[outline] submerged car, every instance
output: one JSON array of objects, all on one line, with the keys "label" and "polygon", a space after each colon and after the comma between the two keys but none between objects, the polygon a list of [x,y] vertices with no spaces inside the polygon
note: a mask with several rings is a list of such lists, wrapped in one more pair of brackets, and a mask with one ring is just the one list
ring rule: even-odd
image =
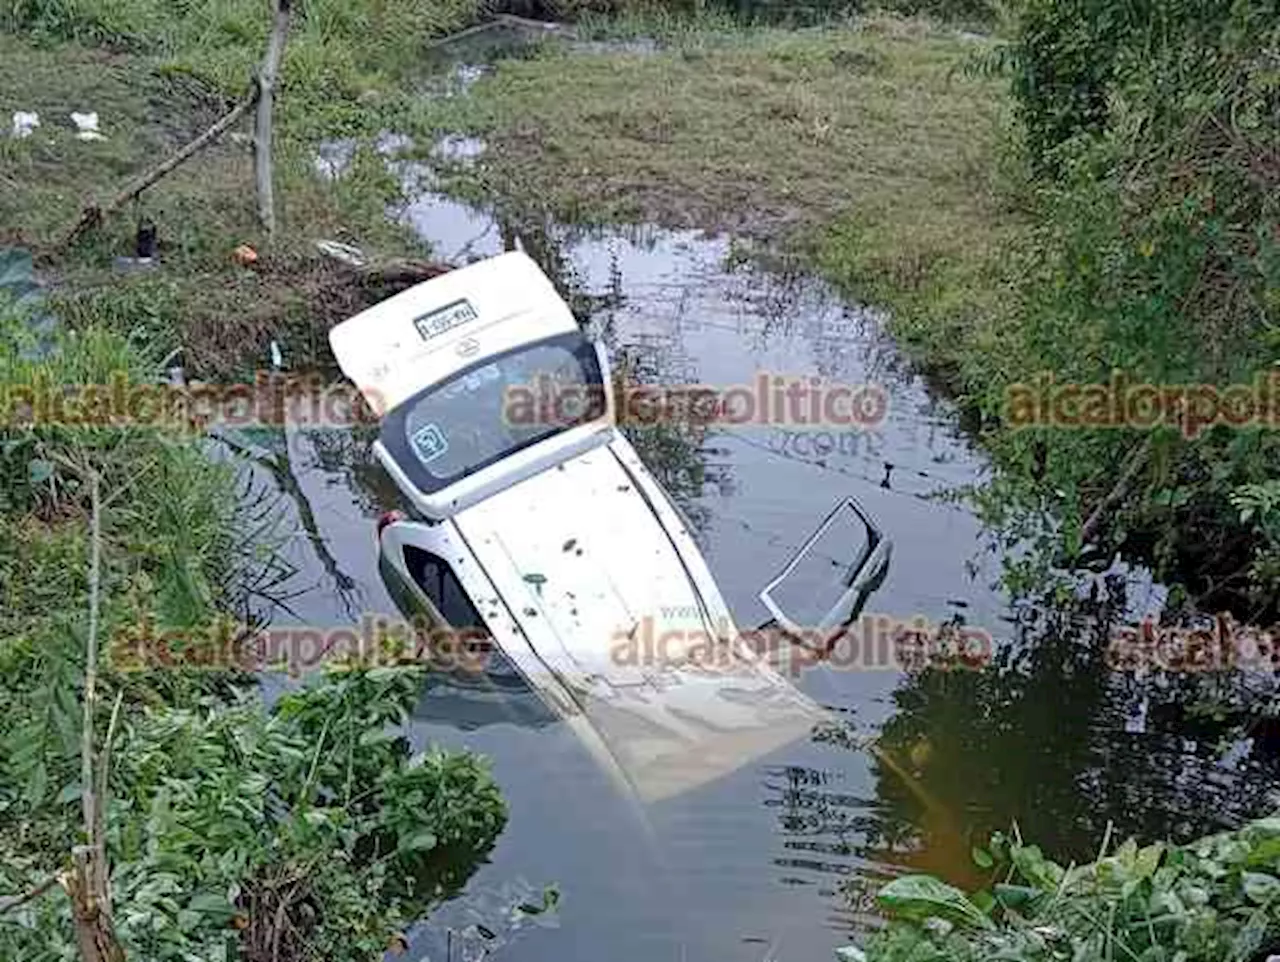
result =
[{"label": "submerged car", "polygon": [[[513,673],[576,733],[604,766],[643,801],[655,801],[701,785],[810,732],[825,714],[740,634],[686,520],[618,427],[609,363],[602,345],[585,333],[548,278],[525,253],[512,252],[434,277],[343,322],[329,334],[335,357],[381,420],[374,451],[412,508],[408,515],[392,514],[378,521],[379,564],[400,607],[425,614],[432,625],[485,638],[501,671]],[[832,635],[854,618],[888,567],[889,542],[851,498],[839,505],[761,596],[779,630],[801,641]]]}]

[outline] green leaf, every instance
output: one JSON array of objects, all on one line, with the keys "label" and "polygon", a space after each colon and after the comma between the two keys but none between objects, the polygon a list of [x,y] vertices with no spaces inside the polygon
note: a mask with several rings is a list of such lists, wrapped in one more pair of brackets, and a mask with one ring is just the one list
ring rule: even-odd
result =
[{"label": "green leaf", "polygon": [[1034,845],[1024,846],[1012,847],[1011,858],[1018,871],[1026,881],[1044,890],[1056,889],[1064,873],[1063,869],[1055,863],[1044,857],[1039,847]]},{"label": "green leaf", "polygon": [[430,851],[437,847],[438,841],[436,834],[429,830],[423,829],[402,840],[401,849],[405,851],[416,852]]},{"label": "green leaf", "polygon": [[920,875],[909,875],[895,879],[879,891],[878,899],[882,906],[894,915],[909,919],[922,920],[933,917],[939,917],[972,927],[992,928],[992,921],[958,889],[930,876]]},{"label": "green leaf", "polygon": [[981,847],[976,846],[971,849],[971,856],[975,865],[985,870],[991,869],[994,865],[994,859],[988,851]]},{"label": "green leaf", "polygon": [[190,900],[187,907],[191,912],[208,913],[215,913],[229,916],[233,911],[233,907],[228,901],[224,893],[206,891],[198,893]]},{"label": "green leaf", "polygon": [[377,728],[367,730],[360,735],[358,741],[359,747],[366,747],[391,741],[393,736],[382,730]]},{"label": "green leaf", "polygon": [[1022,910],[1045,894],[1043,890],[1035,887],[1003,883],[997,883],[994,887],[994,893],[1002,905],[1009,909]]},{"label": "green leaf", "polygon": [[1137,853],[1134,865],[1135,876],[1140,879],[1148,878],[1154,875],[1164,853],[1164,843],[1157,842],[1142,849]]}]

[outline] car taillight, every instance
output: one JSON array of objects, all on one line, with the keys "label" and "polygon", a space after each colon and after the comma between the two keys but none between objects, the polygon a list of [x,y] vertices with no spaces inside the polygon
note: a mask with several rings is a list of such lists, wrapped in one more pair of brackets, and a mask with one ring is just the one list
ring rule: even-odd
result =
[{"label": "car taillight", "polygon": [[389,524],[405,520],[405,515],[400,510],[391,510],[382,514],[378,519],[376,525],[376,534],[379,539],[383,531]]}]

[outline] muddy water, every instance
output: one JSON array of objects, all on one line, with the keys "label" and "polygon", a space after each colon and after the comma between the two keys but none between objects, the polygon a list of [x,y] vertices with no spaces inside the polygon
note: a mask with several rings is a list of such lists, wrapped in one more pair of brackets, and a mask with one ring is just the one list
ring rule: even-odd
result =
[{"label": "muddy water", "polygon": [[[949,622],[984,629],[1010,658],[983,670],[908,674],[891,664],[815,663],[797,674],[796,683],[846,721],[846,737],[793,744],[709,786],[641,811],[622,799],[573,738],[527,691],[466,689],[437,681],[425,692],[413,723],[415,738],[487,754],[511,810],[509,827],[463,897],[445,906],[414,936],[411,958],[480,958],[485,951],[524,962],[598,957],[625,960],[816,960],[874,924],[866,893],[893,873],[917,867],[974,882],[969,847],[1011,820],[1063,856],[1086,855],[1112,820],[1120,832],[1187,837],[1259,810],[1277,775],[1251,742],[1218,760],[1213,725],[1194,727],[1177,709],[1178,693],[1109,673],[1100,659],[1111,625],[1160,609],[1165,593],[1138,573],[1115,572],[1053,609],[1015,604],[996,587],[1001,563],[971,511],[944,494],[984,480],[987,465],[959,430],[952,411],[903,367],[874,312],[842,303],[814,279],[736,266],[728,239],[652,229],[587,234],[556,226],[514,227],[436,194],[429,168],[395,160],[395,142],[386,151],[414,193],[398,211],[445,259],[462,263],[519,244],[544,263],[585,319],[640,379],[747,386],[762,372],[883,386],[890,400],[884,421],[869,431],[797,431],[762,424],[657,439],[640,432],[635,444],[697,524],[707,558],[741,626],[754,626],[768,617],[756,594],[839,499],[854,495],[895,543],[889,576],[866,606],[871,622]],[[269,455],[301,521],[312,519],[289,549],[300,571],[282,621],[344,625],[369,612],[395,612],[378,573],[372,523],[396,496],[360,437],[331,432],[289,435]],[[555,924],[511,934],[501,924],[504,885],[555,883],[564,895]],[[478,155],[484,145],[454,140],[439,147],[454,162]]]}]

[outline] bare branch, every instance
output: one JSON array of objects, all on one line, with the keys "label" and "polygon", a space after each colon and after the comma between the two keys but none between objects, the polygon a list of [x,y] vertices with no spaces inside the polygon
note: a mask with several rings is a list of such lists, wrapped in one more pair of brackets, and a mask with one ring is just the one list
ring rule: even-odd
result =
[{"label": "bare branch", "polygon": [[1087,544],[1096,536],[1110,512],[1125,496],[1140,472],[1146,465],[1152,451],[1154,435],[1149,433],[1143,443],[1132,450],[1124,468],[1114,487],[1094,508],[1082,527],[1080,539],[1082,544]]},{"label": "bare branch", "polygon": [[86,645],[81,753],[82,812],[85,832],[91,846],[98,843],[95,828],[97,821],[94,786],[94,713],[97,697],[98,627],[101,569],[101,514],[100,481],[97,471],[90,471],[89,478],[91,505],[91,520],[89,624]]},{"label": "bare branch", "polygon": [[97,780],[97,793],[95,808],[96,821],[95,828],[97,856],[100,860],[102,875],[102,895],[106,912],[111,913],[110,891],[106,881],[105,822],[105,813],[108,796],[108,781],[111,762],[113,742],[124,695],[124,690],[119,690],[116,696],[98,763]]},{"label": "bare branch", "polygon": [[256,102],[257,92],[256,86],[234,107],[218,121],[171,156],[128,183],[105,205],[91,204],[83,210],[78,220],[67,230],[55,246],[54,251],[64,250],[86,233],[100,225],[107,216],[115,213],[127,203],[223,134]]}]

